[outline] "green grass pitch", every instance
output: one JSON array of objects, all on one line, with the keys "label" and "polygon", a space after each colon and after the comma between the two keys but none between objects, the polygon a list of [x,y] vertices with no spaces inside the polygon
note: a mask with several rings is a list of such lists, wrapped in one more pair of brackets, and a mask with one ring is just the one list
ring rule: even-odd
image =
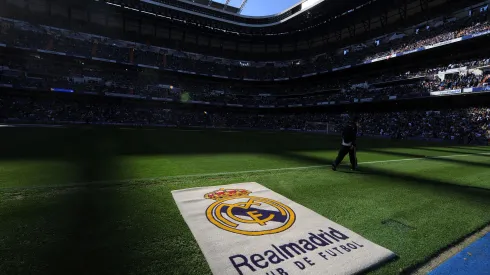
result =
[{"label": "green grass pitch", "polygon": [[351,173],[347,167],[342,167],[335,173],[328,168],[339,146],[338,138],[312,134],[165,130],[161,129],[67,128],[54,129],[36,128],[0,128],[0,274],[171,274],[202,275],[211,273],[204,258],[172,199],[170,190],[255,181],[360,234],[370,240],[395,252],[398,258],[371,272],[371,274],[397,274],[422,262],[442,249],[490,222],[490,148],[360,138],[358,156],[362,172]]}]

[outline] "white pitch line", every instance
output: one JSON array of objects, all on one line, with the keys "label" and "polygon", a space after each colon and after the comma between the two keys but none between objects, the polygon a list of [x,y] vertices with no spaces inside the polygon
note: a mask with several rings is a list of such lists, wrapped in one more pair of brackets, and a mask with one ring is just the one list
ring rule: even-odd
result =
[{"label": "white pitch line", "polygon": [[[41,186],[23,187],[18,188],[18,189],[41,188],[60,188],[91,185],[98,184],[113,184],[130,182],[135,181],[151,181],[172,179],[187,178],[209,177],[216,176],[238,175],[241,174],[256,173],[273,172],[280,171],[301,170],[326,167],[331,165],[316,165],[314,166],[307,166],[283,168],[278,168],[254,170],[239,171],[195,174],[168,176],[149,178],[139,178],[120,180],[98,181],[83,182],[60,185]],[[490,155],[490,151],[489,153],[461,154],[430,157],[411,158],[401,159],[387,160],[363,162],[358,164],[364,165],[386,163],[400,162],[430,159],[432,159],[462,157],[484,155]],[[6,187],[1,189],[17,189],[17,188]]]},{"label": "white pitch line", "polygon": [[[279,168],[252,170],[241,171],[195,174],[168,176],[149,178],[139,178],[120,180],[98,181],[83,182],[58,185],[44,185],[20,187],[0,187],[0,190],[44,189],[45,188],[65,188],[98,184],[113,184],[130,182],[135,181],[151,181],[171,179],[188,178],[208,177],[217,176],[237,175],[241,174],[256,173],[273,172],[280,171],[301,170],[326,167],[331,165],[316,165],[314,166],[305,166],[297,167]],[[386,163],[400,162],[430,159],[461,157],[484,155],[490,155],[490,152],[488,153],[463,154],[427,157],[412,158],[388,160],[362,162],[358,164],[364,165]]]},{"label": "white pitch line", "polygon": [[196,129],[179,129],[174,131],[183,132],[202,132],[206,130]]},{"label": "white pitch line", "polygon": [[[360,164],[367,164],[386,163],[392,162],[411,161],[415,160],[432,159],[447,158],[458,157],[462,157],[480,155],[490,155],[490,151],[489,153],[479,153],[467,154],[449,155],[443,156],[427,157],[413,158],[403,159],[387,160],[379,161],[375,161],[359,163]],[[380,153],[383,153],[381,150]]]}]

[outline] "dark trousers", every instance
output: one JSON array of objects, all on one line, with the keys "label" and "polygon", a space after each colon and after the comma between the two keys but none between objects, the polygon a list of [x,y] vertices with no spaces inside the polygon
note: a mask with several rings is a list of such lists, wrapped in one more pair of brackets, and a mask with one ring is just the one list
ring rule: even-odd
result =
[{"label": "dark trousers", "polygon": [[334,165],[337,166],[341,163],[346,155],[349,154],[349,157],[352,169],[357,167],[357,160],[356,151],[356,147],[352,147],[354,148],[352,150],[350,146],[341,146],[340,151],[339,149],[338,155],[334,162]]}]

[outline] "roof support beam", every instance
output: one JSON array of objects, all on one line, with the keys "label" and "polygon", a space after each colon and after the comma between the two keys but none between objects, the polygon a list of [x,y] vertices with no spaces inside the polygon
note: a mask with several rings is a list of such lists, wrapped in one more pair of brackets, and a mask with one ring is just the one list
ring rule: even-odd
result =
[{"label": "roof support beam", "polygon": [[223,11],[224,9],[225,11],[228,5],[231,0],[226,0],[226,3],[224,3]]},{"label": "roof support beam", "polygon": [[240,14],[245,7],[248,1],[249,0],[242,0],[242,2],[239,9],[238,13]]}]

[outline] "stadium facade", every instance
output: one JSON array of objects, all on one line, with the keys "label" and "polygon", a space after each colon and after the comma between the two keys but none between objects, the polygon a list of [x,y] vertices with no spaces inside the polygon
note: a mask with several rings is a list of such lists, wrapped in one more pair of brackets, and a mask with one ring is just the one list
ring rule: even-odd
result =
[{"label": "stadium facade", "polygon": [[[20,96],[33,90],[42,90],[38,97],[57,95],[68,101],[78,97],[88,101],[109,102],[122,100],[145,106],[163,106],[171,111],[205,112],[204,117],[189,119],[210,127],[217,127],[216,118],[208,114],[228,112],[266,117],[270,114],[286,116],[304,112],[330,114],[358,112],[442,109],[450,107],[464,108],[488,105],[489,54],[485,46],[490,36],[488,17],[488,1],[419,0],[415,1],[319,1],[305,0],[278,14],[259,17],[244,16],[239,13],[247,1],[236,7],[209,1],[123,0],[91,1],[82,5],[76,1],[39,0],[33,1],[0,0],[0,11],[3,34],[0,48],[3,66],[0,82],[7,96]],[[299,129],[325,127],[326,119],[305,119]],[[53,120],[85,121],[83,118],[62,117]],[[288,121],[280,129],[291,128]],[[164,124],[162,119],[150,124]],[[9,97],[6,102],[17,100]],[[2,119],[9,119],[8,113]]]}]

